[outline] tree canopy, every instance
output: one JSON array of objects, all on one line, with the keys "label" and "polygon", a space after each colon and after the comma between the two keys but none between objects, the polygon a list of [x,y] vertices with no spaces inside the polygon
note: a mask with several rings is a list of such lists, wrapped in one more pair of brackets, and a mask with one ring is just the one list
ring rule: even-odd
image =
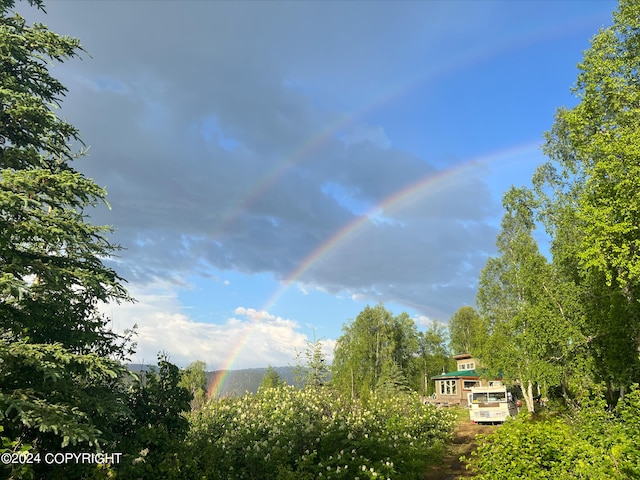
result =
[{"label": "tree canopy", "polygon": [[[165,446],[185,432],[186,424],[180,413],[187,408],[191,393],[177,384],[180,378],[177,368],[161,357],[159,375],[146,375],[144,384],[123,365],[134,349],[130,333],[116,334],[99,308],[102,303],[131,301],[121,277],[104,262],[121,249],[109,240],[110,227],[90,223],[89,211],[99,203],[106,203],[106,191],[71,165],[85,153],[78,129],[55,114],[68,90],[48,72],[50,65],[78,57],[84,52],[78,39],[50,32],[43,24],[30,25],[14,10],[13,0],[0,0],[0,434],[2,441],[0,451],[60,452],[76,449],[130,453],[127,449],[141,449],[154,444],[153,458],[162,459],[168,452],[159,446],[162,438]],[[11,478],[87,478],[106,466],[77,464],[52,465],[44,463],[4,465]],[[125,436],[125,432],[144,424],[148,430],[135,429],[135,436]],[[30,4],[42,9],[42,1],[29,0]]]},{"label": "tree canopy", "polygon": [[584,334],[589,340],[588,349],[595,373],[594,381],[607,383],[609,403],[616,403],[617,393],[640,379],[638,348],[640,341],[640,284],[638,280],[640,272],[640,82],[640,3],[628,0],[621,0],[613,16],[613,25],[595,34],[580,64],[577,82],[573,90],[580,102],[574,107],[559,109],[552,129],[547,133],[544,150],[551,160],[538,169],[533,181],[541,205],[539,217],[552,235],[552,249],[554,261],[575,284],[580,293],[580,302],[585,314]]},{"label": "tree canopy", "polygon": [[[0,396],[0,419],[6,436],[36,448],[56,449],[80,443],[96,446],[112,440],[110,423],[124,413],[120,398],[124,391],[119,382],[127,372],[120,363],[130,352],[129,339],[113,332],[98,308],[100,302],[129,300],[121,278],[102,262],[120,248],[108,240],[109,227],[90,224],[86,211],[105,199],[105,190],[73,168],[70,163],[83,154],[73,146],[83,144],[75,127],[56,116],[55,111],[67,89],[48,72],[49,62],[63,62],[82,54],[78,39],[57,35],[39,23],[29,27],[20,15],[12,11],[13,1],[1,0],[0,5],[0,195]],[[31,1],[35,6],[42,7],[41,2]]]},{"label": "tree canopy", "polygon": [[486,327],[482,318],[472,306],[463,306],[457,310],[450,319],[448,324],[449,334],[449,345],[453,354],[459,354],[468,353],[475,354],[485,339],[486,335]]},{"label": "tree canopy", "polygon": [[532,208],[533,196],[530,190],[513,188],[505,195],[504,202],[506,212],[503,218],[501,231],[497,239],[498,257],[489,258],[480,276],[478,296],[478,305],[487,327],[488,335],[478,350],[485,366],[495,375],[500,375],[522,387],[522,393],[529,410],[533,412],[533,385],[560,385],[563,364],[574,351],[575,346],[581,344],[579,308],[572,300],[571,289],[557,274],[552,266],[540,252],[532,233],[535,227]]},{"label": "tree canopy", "polygon": [[[579,74],[573,91],[579,101],[574,108],[559,108],[543,149],[550,160],[538,168],[532,180],[532,189],[513,189],[505,195],[505,215],[498,241],[499,257],[489,259],[481,275],[478,303],[482,315],[490,324],[490,339],[486,361],[500,367],[505,375],[543,387],[559,387],[565,398],[587,395],[601,383],[605,384],[610,407],[634,383],[640,381],[640,282],[640,102],[640,4],[632,0],[621,0],[613,18],[613,25],[596,33],[578,66]],[[543,224],[550,238],[550,263],[539,251],[532,234],[538,224]],[[512,358],[510,362],[501,361],[499,357]]]},{"label": "tree canopy", "polygon": [[332,377],[330,383],[332,387],[342,393],[353,397],[366,398],[374,392],[386,395],[392,395],[404,391],[414,391],[426,396],[434,392],[433,377],[441,373],[443,369],[448,371],[456,365],[449,352],[447,329],[445,325],[434,320],[429,323],[423,331],[419,331],[415,321],[405,312],[394,315],[381,304],[374,306],[366,306],[355,319],[343,326],[343,335],[338,338],[334,352],[334,360],[331,367]]},{"label": "tree canopy", "polygon": [[262,389],[277,388],[286,385],[286,383],[272,366],[269,366],[266,371],[263,377],[259,388]]}]

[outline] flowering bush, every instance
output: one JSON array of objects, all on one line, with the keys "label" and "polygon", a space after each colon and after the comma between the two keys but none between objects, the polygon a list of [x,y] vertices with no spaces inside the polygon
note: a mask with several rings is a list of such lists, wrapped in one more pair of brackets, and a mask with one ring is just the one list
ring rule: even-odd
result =
[{"label": "flowering bush", "polygon": [[327,388],[299,390],[291,387],[261,390],[258,394],[212,402],[202,410],[191,414],[191,429],[187,447],[193,456],[187,467],[194,478],[220,479],[319,479],[422,478],[428,462],[441,455],[445,442],[450,438],[454,423],[454,414],[422,404],[417,395],[404,393],[384,398],[373,396],[365,402],[346,400]]}]

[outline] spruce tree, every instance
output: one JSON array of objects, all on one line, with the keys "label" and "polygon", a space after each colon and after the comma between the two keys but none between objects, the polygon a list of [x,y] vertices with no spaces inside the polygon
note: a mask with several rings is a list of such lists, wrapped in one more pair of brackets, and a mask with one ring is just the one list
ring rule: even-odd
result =
[{"label": "spruce tree", "polygon": [[[108,240],[109,227],[93,225],[87,215],[91,208],[105,201],[106,190],[71,166],[84,152],[78,129],[55,114],[67,89],[49,73],[49,65],[78,57],[83,51],[78,40],[51,32],[42,24],[27,25],[25,19],[13,11],[14,0],[0,0],[0,418],[4,448],[59,452],[75,445],[84,445],[83,450],[106,448],[114,441],[113,426],[125,416],[122,379],[127,373],[120,361],[128,356],[131,346],[127,337],[114,333],[98,308],[101,302],[130,301],[122,279],[102,261],[120,249]],[[28,0],[29,4],[43,10],[41,0]]]}]

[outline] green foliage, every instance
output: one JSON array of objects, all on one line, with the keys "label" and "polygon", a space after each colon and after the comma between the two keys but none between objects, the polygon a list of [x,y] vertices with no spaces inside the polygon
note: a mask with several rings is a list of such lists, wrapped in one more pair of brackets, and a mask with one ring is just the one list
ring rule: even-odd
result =
[{"label": "green foliage", "polygon": [[[505,196],[506,216],[498,243],[501,258],[489,260],[483,272],[478,300],[482,314],[491,321],[489,350],[495,354],[486,363],[502,368],[507,377],[549,387],[572,408],[563,410],[567,416],[520,417],[486,438],[469,463],[481,479],[530,478],[565,478],[612,479],[640,478],[640,392],[630,386],[640,380],[640,282],[640,123],[640,3],[635,0],[620,0],[612,26],[601,30],[592,40],[590,49],[586,49],[574,91],[580,102],[572,109],[560,109],[543,148],[551,161],[539,167],[533,179],[534,191],[513,190]],[[540,258],[531,235],[536,220],[542,222],[551,238],[552,265]],[[516,359],[517,365],[499,357]]]},{"label": "green foliage", "polygon": [[[119,412],[118,397],[114,397],[112,391],[126,374],[125,368],[118,362],[88,354],[82,355],[71,353],[58,344],[38,345],[17,341],[10,344],[0,341],[0,362],[4,374],[0,396],[0,407],[3,419],[12,424],[21,426],[22,438],[30,436],[25,433],[29,430],[34,437],[33,444],[43,448],[62,448],[84,442],[96,446],[103,437],[100,428],[107,420],[103,418]],[[86,412],[94,413],[91,419]],[[79,408],[76,404],[81,404],[84,408]]]},{"label": "green foliage", "polygon": [[564,376],[575,355],[586,342],[582,328],[584,319],[574,284],[562,276],[539,251],[533,236],[535,226],[533,214],[536,203],[530,190],[512,188],[504,197],[505,213],[502,223],[502,228],[496,242],[500,256],[488,260],[481,274],[478,295],[478,306],[490,333],[479,349],[479,357],[492,375],[500,375],[507,380],[521,386],[523,397],[530,412],[534,412],[533,389],[535,384],[547,387],[562,384]]},{"label": "green foliage", "polygon": [[[9,463],[3,462],[0,471],[10,479],[32,479],[34,476],[32,465],[28,463],[13,462]],[[22,443],[20,440],[13,440],[3,435],[3,428],[0,424],[0,455],[7,454],[27,454],[32,452],[31,445]]]},{"label": "green foliage", "polygon": [[282,388],[262,390],[256,395],[210,402],[203,410],[190,414],[191,430],[185,446],[192,452],[189,472],[195,478],[205,473],[208,479],[296,479],[339,478],[352,480],[356,478],[422,478],[426,464],[442,453],[442,446],[451,436],[454,418],[449,412],[423,405],[416,394],[402,394],[392,398],[373,395],[365,402],[347,400],[329,388],[300,390],[287,386]]},{"label": "green foliage", "polygon": [[271,366],[269,366],[266,371],[261,382],[259,389],[263,389],[278,388],[287,384],[282,380],[282,379],[275,369]]},{"label": "green foliage", "polygon": [[[85,211],[105,200],[105,190],[72,168],[70,163],[83,153],[73,146],[82,144],[77,129],[54,114],[67,89],[49,74],[49,66],[78,56],[83,51],[77,39],[57,35],[39,23],[29,27],[23,18],[12,11],[14,1],[2,0],[0,4],[0,170],[0,425],[3,429],[4,445],[11,444],[14,449],[30,448],[33,453],[112,448],[117,440],[117,424],[127,415],[125,382],[129,374],[119,362],[131,353],[130,336],[115,334],[98,308],[99,302],[128,301],[128,296],[117,273],[103,264],[104,260],[120,249],[106,238],[111,228],[90,224]],[[70,478],[89,475],[96,467],[78,466],[65,469],[35,464],[32,472],[36,478]],[[17,477],[31,475],[26,470],[12,473]],[[42,1],[29,1],[33,5],[42,8]]]},{"label": "green foliage", "polygon": [[591,358],[595,383],[607,382],[607,402],[614,406],[621,390],[640,379],[640,361],[638,355],[638,345],[640,341],[640,285],[638,281],[640,270],[640,200],[640,85],[638,75],[640,64],[640,4],[634,0],[621,0],[615,13],[613,25],[595,35],[580,64],[578,78],[574,91],[580,102],[572,109],[559,109],[552,129],[547,134],[544,149],[551,161],[538,169],[533,181],[540,204],[540,218],[553,238],[552,249],[555,264],[577,285],[586,321],[583,331],[585,338],[590,339],[587,353]]},{"label": "green foliage", "polygon": [[433,320],[424,332],[418,332],[418,354],[414,359],[414,374],[412,384],[414,390],[422,392],[425,395],[430,395],[434,393],[435,389],[435,385],[431,378],[442,373],[443,370],[450,371],[454,369],[455,365],[455,361],[451,356],[447,344],[447,335],[446,328],[441,324]]},{"label": "green foliage", "polygon": [[638,437],[640,422],[640,392],[636,387],[619,406],[614,413],[607,412],[604,400],[589,403],[571,417],[552,415],[541,417],[521,416],[507,423],[493,434],[482,439],[479,447],[467,461],[479,480],[529,478],[604,479],[617,479],[638,478],[640,474],[640,444]]},{"label": "green foliage", "polygon": [[191,402],[191,409],[196,410],[202,408],[206,402],[207,390],[207,384],[206,363],[202,361],[195,361],[181,372],[181,379],[179,385],[187,389],[191,394],[193,398]]},{"label": "green foliage", "polygon": [[390,377],[401,378],[395,373],[398,368],[406,384],[406,378],[412,378],[416,364],[415,359],[419,346],[417,329],[414,322],[405,312],[395,317],[380,304],[372,308],[368,306],[349,324],[343,326],[343,335],[337,340],[332,368],[332,383],[340,392],[354,396],[367,396],[380,385],[390,386],[387,381]]},{"label": "green foliage", "polygon": [[477,478],[481,480],[498,479],[544,478],[548,479],[563,478],[562,473],[567,473],[565,462],[568,448],[567,441],[571,436],[571,429],[563,420],[555,418],[545,420],[535,421],[521,417],[516,420],[508,422],[495,433],[482,441],[476,451],[472,453],[472,468],[478,473]]},{"label": "green foliage", "polygon": [[180,370],[168,361],[166,355],[159,355],[158,370],[153,369],[141,373],[140,379],[132,384],[128,399],[131,416],[125,419],[120,429],[121,441],[118,447],[126,454],[116,471],[124,478],[185,478],[181,472],[184,457],[180,455],[182,442],[188,432],[189,424],[185,416],[186,412],[190,411],[190,403],[193,397],[190,391],[181,385],[182,377]]},{"label": "green foliage", "polygon": [[640,437],[638,432],[640,432],[640,389],[636,383],[624,400],[617,408],[617,424],[619,427],[619,433],[616,446],[612,448],[612,454],[622,474],[627,476],[627,478],[640,478]]},{"label": "green foliage", "polygon": [[555,128],[549,135],[547,148],[551,154],[556,154],[555,143],[561,141],[569,146],[573,156],[553,155],[553,159],[568,163],[584,175],[584,180],[579,188],[579,206],[577,218],[582,228],[582,250],[579,254],[583,268],[593,268],[604,273],[608,283],[615,282],[633,294],[640,273],[638,228],[640,217],[640,167],[638,147],[640,138],[640,85],[637,80],[640,64],[640,5],[636,1],[622,0],[614,16],[614,24],[609,28],[601,30],[591,41],[591,47],[585,52],[574,91],[581,101],[574,109],[558,111]]},{"label": "green foliage", "polygon": [[298,385],[311,388],[317,388],[326,384],[330,376],[330,368],[326,361],[326,356],[323,351],[322,340],[316,339],[314,331],[313,341],[307,341],[306,346],[303,352],[298,352],[296,356],[297,364],[294,368],[295,385]]},{"label": "green foliage", "polygon": [[472,306],[463,306],[456,311],[449,321],[449,345],[453,355],[469,353],[475,355],[485,340],[487,335],[486,326],[482,318]]},{"label": "green foliage", "polygon": [[393,339],[392,362],[397,366],[404,376],[408,377],[411,376],[414,365],[413,360],[419,348],[419,343],[417,327],[414,320],[405,312],[402,312],[393,318]]},{"label": "green foliage", "polygon": [[382,396],[392,396],[400,392],[407,391],[409,390],[408,381],[400,366],[391,360],[387,360],[383,366],[381,373],[376,386],[376,391]]}]

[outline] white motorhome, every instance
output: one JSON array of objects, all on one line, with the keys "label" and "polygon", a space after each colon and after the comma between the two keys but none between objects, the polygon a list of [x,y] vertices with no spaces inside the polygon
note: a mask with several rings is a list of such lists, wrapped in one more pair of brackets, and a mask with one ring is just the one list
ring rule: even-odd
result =
[{"label": "white motorhome", "polygon": [[473,423],[502,423],[509,417],[517,415],[518,409],[506,387],[499,382],[491,382],[490,386],[476,387],[471,387],[471,393],[468,394],[468,404],[470,411],[470,418]]}]

